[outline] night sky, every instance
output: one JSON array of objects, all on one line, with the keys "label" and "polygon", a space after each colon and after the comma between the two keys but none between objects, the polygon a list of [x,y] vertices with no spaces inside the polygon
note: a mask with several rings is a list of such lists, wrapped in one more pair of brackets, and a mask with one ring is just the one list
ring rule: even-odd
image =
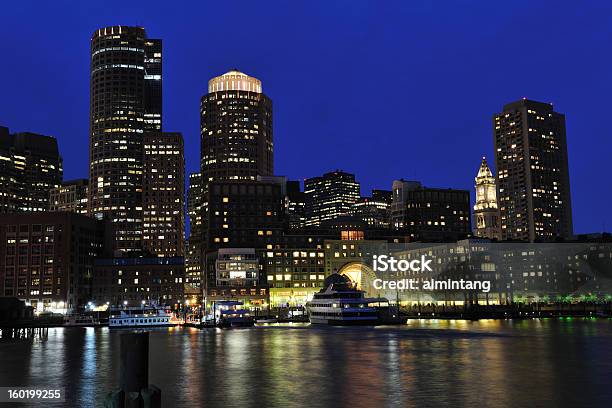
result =
[{"label": "night sky", "polygon": [[248,1],[148,2],[4,1],[0,9],[0,123],[14,131],[30,131],[57,136],[64,159],[65,179],[88,177],[89,41],[94,29],[112,25],[137,25],[145,27],[149,37],[164,40],[164,131],[182,131],[186,142],[187,172],[199,170],[199,102],[209,79],[235,67],[262,80],[264,92],[274,101],[275,174],[302,179],[340,168],[357,174],[364,195],[372,188],[390,189],[393,178],[418,179],[428,186],[473,189],[474,177],[484,154],[493,165],[492,117],[504,104],[523,97],[553,103],[556,110],[566,114],[575,233],[612,230],[612,182],[610,176],[612,145],[610,110],[612,90],[612,2],[530,1],[384,1]]}]

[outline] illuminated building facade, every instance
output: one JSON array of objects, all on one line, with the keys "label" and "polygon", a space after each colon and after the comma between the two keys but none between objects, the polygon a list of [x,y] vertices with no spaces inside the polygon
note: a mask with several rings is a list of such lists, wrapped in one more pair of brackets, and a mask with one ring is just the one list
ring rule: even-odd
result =
[{"label": "illuminated building facade", "polygon": [[392,199],[392,192],[387,190],[372,190],[372,195],[369,197],[360,197],[351,209],[350,214],[360,219],[370,227],[377,228],[390,228],[390,210]]},{"label": "illuminated building facade", "polygon": [[501,240],[501,231],[499,219],[499,211],[497,201],[497,191],[495,178],[487,163],[485,158],[483,157],[477,176],[475,178],[476,202],[473,208],[473,212],[475,225],[474,234],[476,237]]},{"label": "illuminated building facade", "polygon": [[49,210],[53,212],[58,211],[66,211],[86,215],[88,212],[88,179],[79,179],[63,182],[60,187],[50,189]]},{"label": "illuminated building facade", "polygon": [[144,29],[140,27],[114,26],[96,30],[91,39],[90,112],[90,158],[89,213],[98,218],[107,217],[113,225],[115,249],[126,252],[142,250],[143,184],[143,136],[146,131],[161,131],[161,67],[162,63],[161,40],[148,39]]},{"label": "illuminated building facade", "polygon": [[[232,70],[222,75],[211,79],[208,85],[208,93],[201,98],[201,165],[203,202],[202,207],[203,212],[209,211],[206,200],[208,186],[210,182],[256,180],[258,176],[272,176],[274,171],[273,153],[272,102],[262,91],[261,81],[236,70]],[[202,220],[206,222],[206,214]]]},{"label": "illuminated building facade", "polygon": [[195,289],[200,288],[202,276],[201,277],[202,235],[202,181],[200,173],[194,173],[189,175],[189,185],[187,202],[187,206],[189,218],[190,234],[187,243],[187,247],[185,260],[186,268],[186,285]]},{"label": "illuminated building facade", "polygon": [[323,222],[331,220],[343,215],[349,214],[353,205],[357,202],[360,196],[360,186],[359,182],[355,181],[355,175],[338,170],[336,171],[327,173],[322,176],[310,178],[304,181],[305,204],[305,226],[320,226]]},{"label": "illuminated building facade", "polygon": [[61,184],[63,175],[62,160],[58,149],[57,140],[53,137],[26,132],[10,134],[8,128],[0,126],[0,212],[47,211],[49,207],[49,196],[50,190],[57,187]]},{"label": "illuminated building facade", "polygon": [[322,287],[325,277],[324,252],[322,242],[316,238],[310,238],[310,242],[304,242],[296,245],[284,246],[277,248],[272,248],[262,251],[267,282],[269,286],[270,304],[274,307],[287,305],[292,306],[303,306]]},{"label": "illuminated building facade", "polygon": [[498,203],[500,211],[501,234],[503,240],[548,241],[558,238],[569,238],[573,235],[565,120],[565,116],[554,111],[551,104],[523,99],[504,106],[503,112],[494,116],[493,121],[495,156],[495,163],[497,171]]},{"label": "illuminated building facade", "polygon": [[32,305],[35,310],[62,313],[74,311],[89,302],[94,258],[105,255],[110,247],[110,237],[106,233],[105,223],[82,215],[68,212],[37,212],[35,213],[17,213],[0,215],[0,296],[14,296],[26,301]]},{"label": "illuminated building facade", "polygon": [[184,286],[184,259],[180,257],[162,257],[146,258],[138,257],[136,258],[101,258],[95,260],[94,268],[95,272],[92,284],[92,302],[99,305],[109,302],[110,306],[140,306],[143,301],[148,304],[166,305],[176,307],[183,302]]},{"label": "illuminated building facade", "polygon": [[184,209],[184,171],[185,167],[183,138],[181,133],[157,132],[148,132],[143,137],[144,158],[143,163],[143,221],[142,238],[145,251],[161,257],[184,257],[185,228]]}]

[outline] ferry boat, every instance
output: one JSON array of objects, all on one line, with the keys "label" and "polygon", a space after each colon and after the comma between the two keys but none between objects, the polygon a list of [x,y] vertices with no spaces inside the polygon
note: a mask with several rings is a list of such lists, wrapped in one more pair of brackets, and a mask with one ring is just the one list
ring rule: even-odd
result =
[{"label": "ferry boat", "polygon": [[169,308],[154,306],[143,306],[137,307],[110,308],[109,323],[109,328],[142,327],[169,326],[173,326],[180,323],[174,316]]},{"label": "ferry boat", "polygon": [[96,326],[102,325],[99,319],[91,315],[66,315],[64,319],[63,325],[67,327],[75,327]]},{"label": "ferry boat", "polygon": [[243,302],[239,301],[223,300],[213,302],[214,319],[216,326],[228,328],[233,327],[248,327],[254,325],[254,319],[248,310],[242,308]]},{"label": "ferry boat", "polygon": [[306,308],[311,324],[344,325],[375,325],[383,323],[383,316],[388,314],[389,306],[388,300],[384,298],[366,298],[364,291],[358,290],[348,277],[335,273],[325,279],[324,286],[319,292],[314,294],[313,299],[306,304]]}]

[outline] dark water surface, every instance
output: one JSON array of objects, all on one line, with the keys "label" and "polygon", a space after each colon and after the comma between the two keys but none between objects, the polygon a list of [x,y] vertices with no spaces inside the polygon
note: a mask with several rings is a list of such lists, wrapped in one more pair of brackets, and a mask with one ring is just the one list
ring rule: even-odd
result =
[{"label": "dark water surface", "polygon": [[[152,331],[150,338],[150,382],[162,388],[163,407],[430,407],[452,406],[539,407],[612,407],[612,320],[563,319],[557,320],[479,321],[475,322],[431,320],[412,321],[406,326],[359,328],[314,327],[306,325],[276,325],[235,330],[160,329]],[[101,406],[105,393],[113,389],[117,382],[119,331],[111,331],[107,328],[50,328],[47,340],[0,341],[0,386],[32,386],[65,387],[67,402],[58,406],[81,407]]]}]

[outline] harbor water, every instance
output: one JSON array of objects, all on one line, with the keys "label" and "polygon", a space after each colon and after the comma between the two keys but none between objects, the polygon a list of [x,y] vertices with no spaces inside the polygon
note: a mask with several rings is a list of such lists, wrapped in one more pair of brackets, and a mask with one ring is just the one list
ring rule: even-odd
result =
[{"label": "harbor water", "polygon": [[[179,327],[152,329],[150,337],[150,382],[161,388],[163,407],[426,407],[455,406],[536,407],[585,407],[610,406],[612,402],[612,319],[560,319],[492,320],[471,321],[453,320],[411,320],[406,326],[352,327],[311,326],[306,324],[276,324],[240,329],[200,329]],[[117,386],[120,330],[104,328],[51,328],[45,338],[0,341],[0,386],[64,387],[66,402],[57,406],[83,407],[102,406],[105,394]]]}]

